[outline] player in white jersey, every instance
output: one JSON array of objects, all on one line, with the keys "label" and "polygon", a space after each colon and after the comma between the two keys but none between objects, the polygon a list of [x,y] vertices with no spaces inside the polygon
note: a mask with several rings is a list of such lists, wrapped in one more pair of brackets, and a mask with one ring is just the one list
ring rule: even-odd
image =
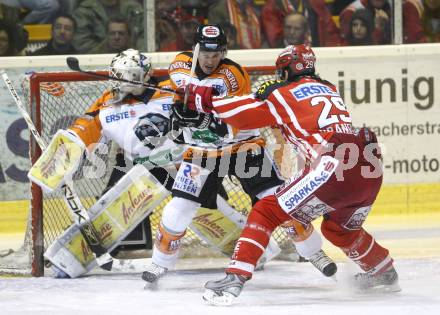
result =
[{"label": "player in white jersey", "polygon": [[[243,188],[253,202],[273,193],[282,182],[272,160],[264,148],[265,142],[258,129],[248,130],[235,129],[210,116],[191,111],[186,111],[179,101],[173,107],[173,119],[183,131],[184,142],[190,146],[184,154],[183,161],[177,174],[172,191],[173,198],[164,209],[153,249],[152,263],[141,276],[148,283],[156,283],[177,261],[181,240],[201,203],[209,199],[213,192],[218,190],[225,176],[233,175],[238,178]],[[201,86],[213,87],[219,95],[242,95],[250,92],[250,82],[248,74],[241,66],[226,57],[227,41],[223,30],[217,25],[200,25],[195,35],[195,45],[199,44],[200,50],[194,76],[191,71],[194,56],[192,52],[179,53],[169,67],[170,78],[175,89],[185,88],[189,83]],[[318,233],[311,229],[300,231],[303,237],[298,244],[303,251],[302,255],[310,259],[325,275],[330,276],[336,272],[336,266],[321,249],[322,242]],[[250,170],[257,170],[253,175]],[[292,222],[291,229],[296,226]]]},{"label": "player in white jersey", "polygon": [[[90,151],[94,145],[112,140],[124,151],[126,157],[135,164],[142,163],[148,167],[153,175],[166,185],[168,174],[163,168],[174,164],[181,156],[183,148],[176,145],[169,137],[165,137],[169,130],[170,110],[173,99],[173,94],[148,88],[138,85],[113,81],[114,88],[106,92],[92,104],[90,108],[67,129],[78,136]],[[134,81],[144,82],[160,88],[170,88],[169,80],[151,76],[151,59],[136,50],[128,49],[114,57],[111,62],[110,69],[111,76]]]}]

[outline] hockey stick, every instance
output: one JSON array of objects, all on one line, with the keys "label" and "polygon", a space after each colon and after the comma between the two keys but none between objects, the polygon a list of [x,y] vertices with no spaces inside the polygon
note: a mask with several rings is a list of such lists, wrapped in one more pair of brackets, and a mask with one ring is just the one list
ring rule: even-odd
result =
[{"label": "hockey stick", "polygon": [[75,71],[99,78],[108,79],[108,80],[124,82],[129,83],[136,85],[141,85],[147,88],[152,89],[158,91],[162,91],[177,94],[175,90],[164,88],[160,88],[154,85],[145,83],[138,81],[134,81],[121,78],[119,78],[108,75],[101,74],[90,71],[86,71],[80,68],[78,59],[75,57],[67,57],[66,62],[68,66],[71,70]]},{"label": "hockey stick", "polygon": [[186,109],[187,107],[187,103],[189,95],[189,90],[197,64],[199,55],[200,47],[199,43],[198,42],[195,46],[193,51],[192,64],[189,76],[190,76],[189,81],[186,87],[184,97],[183,104],[183,108]]},{"label": "hockey stick", "polygon": [[[96,259],[101,268],[105,270],[111,270],[113,261],[111,257],[103,246],[98,232],[91,222],[88,214],[75,192],[71,183],[68,182],[62,186],[63,196],[66,204],[72,213],[75,222],[79,227],[82,235],[89,246],[92,252],[96,255]],[[25,120],[31,133],[43,152],[47,146],[41,137],[32,120],[25,108],[12,83],[9,79],[5,71],[1,69],[0,73],[22,116]]]}]

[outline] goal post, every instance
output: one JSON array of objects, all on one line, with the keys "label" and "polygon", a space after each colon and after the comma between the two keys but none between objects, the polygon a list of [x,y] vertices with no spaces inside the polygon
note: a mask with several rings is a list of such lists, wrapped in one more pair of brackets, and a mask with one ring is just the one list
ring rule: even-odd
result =
[{"label": "goal post", "polygon": [[[49,142],[54,133],[59,129],[65,129],[91,105],[105,90],[110,88],[110,84],[107,80],[76,72],[36,72],[25,76],[22,84],[24,101],[35,124],[44,141]],[[36,184],[31,184],[31,208],[27,231],[27,236],[31,241],[31,256],[30,273],[34,276],[42,276],[44,272],[44,263],[43,254],[46,248],[67,228],[73,223],[70,214],[65,205],[60,191],[49,194],[45,193]],[[105,169],[101,178],[86,178],[81,170],[74,175],[74,187],[85,207],[90,208],[100,196],[107,182],[115,161],[114,157],[117,149],[115,145],[110,144],[108,152],[98,153],[105,163]],[[249,197],[244,193],[239,183],[234,179],[225,178],[224,185],[229,198],[228,202],[238,211],[245,215],[249,212],[251,205]],[[261,83],[274,78],[275,66],[252,66],[245,68],[250,76],[252,84],[252,90],[255,91]],[[292,149],[275,151],[274,159],[282,173],[285,177],[290,176],[294,166]],[[204,246],[203,242],[194,233],[188,232],[182,242],[185,255],[202,256],[198,253]],[[274,233],[274,237],[282,248],[293,247],[282,229],[277,229]],[[153,235],[159,223],[162,208],[168,201],[164,201],[154,212],[150,218]],[[263,128],[262,133],[268,144],[280,143],[281,139],[274,134],[270,128]],[[30,158],[33,165],[42,152],[34,140],[30,138]],[[155,69],[152,75],[161,76],[168,74],[166,69]],[[108,75],[106,71],[99,71],[98,73]],[[86,166],[89,161],[84,161],[82,166]]]}]

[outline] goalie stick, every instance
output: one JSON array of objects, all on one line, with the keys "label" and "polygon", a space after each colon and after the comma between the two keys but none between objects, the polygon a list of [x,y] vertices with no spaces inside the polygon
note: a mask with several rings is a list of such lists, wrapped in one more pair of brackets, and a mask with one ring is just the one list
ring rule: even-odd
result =
[{"label": "goalie stick", "polygon": [[[98,232],[91,222],[87,211],[86,211],[79,198],[76,194],[71,183],[68,182],[62,186],[63,196],[66,204],[70,211],[71,211],[74,218],[74,222],[78,225],[83,236],[91,250],[96,256],[97,263],[103,270],[111,270],[113,261],[110,255],[103,246]],[[0,73],[22,116],[25,120],[31,133],[41,149],[44,151],[46,147],[44,140],[42,139],[31,118],[25,108],[21,100],[12,83],[4,70],[1,70]]]},{"label": "goalie stick", "polygon": [[76,57],[67,57],[66,62],[68,66],[71,70],[75,71],[99,78],[108,79],[108,80],[124,82],[133,84],[137,85],[141,85],[147,88],[152,89],[157,91],[161,91],[168,92],[173,94],[177,94],[175,90],[164,88],[160,88],[154,85],[145,83],[138,81],[129,80],[121,78],[114,77],[109,75],[101,74],[90,71],[86,71],[80,68],[79,61]]}]

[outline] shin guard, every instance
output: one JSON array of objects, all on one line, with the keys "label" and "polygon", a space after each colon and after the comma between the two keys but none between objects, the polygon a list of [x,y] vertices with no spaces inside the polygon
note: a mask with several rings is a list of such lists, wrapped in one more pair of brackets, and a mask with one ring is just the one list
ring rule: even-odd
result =
[{"label": "shin guard", "polygon": [[152,259],[153,263],[166,268],[169,269],[173,268],[176,262],[178,257],[178,253],[181,246],[181,238],[185,235],[185,231],[182,233],[174,234],[166,229],[161,223],[157,231],[156,236],[153,252]]},{"label": "shin guard", "polygon": [[333,222],[328,222],[324,221],[322,227],[322,231],[325,237],[336,246],[340,248],[345,254],[363,270],[372,274],[376,274],[385,271],[391,267],[393,262],[392,258],[389,255],[389,251],[378,244],[372,236],[362,228],[358,230],[347,230]]},{"label": "shin guard", "polygon": [[277,225],[271,223],[267,220],[263,210],[258,207],[254,207],[249,216],[246,224],[236,244],[232,258],[226,272],[236,273],[251,278],[256,264],[264,252],[268,244],[272,232]]}]

